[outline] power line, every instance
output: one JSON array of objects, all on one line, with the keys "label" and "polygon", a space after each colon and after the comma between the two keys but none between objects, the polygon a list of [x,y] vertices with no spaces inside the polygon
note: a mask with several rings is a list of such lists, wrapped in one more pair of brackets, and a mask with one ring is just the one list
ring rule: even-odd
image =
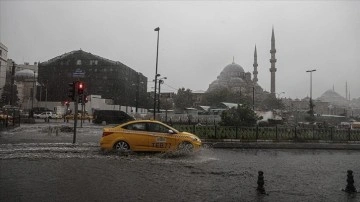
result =
[{"label": "power line", "polygon": [[164,85],[175,90],[178,90],[178,88],[173,87],[165,83],[162,85]]}]

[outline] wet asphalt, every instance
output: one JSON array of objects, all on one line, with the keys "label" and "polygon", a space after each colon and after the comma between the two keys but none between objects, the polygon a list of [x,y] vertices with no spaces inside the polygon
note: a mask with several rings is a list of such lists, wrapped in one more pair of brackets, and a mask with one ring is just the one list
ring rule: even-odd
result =
[{"label": "wet asphalt", "polygon": [[[289,150],[269,149],[224,149],[204,148],[195,154],[133,153],[123,154],[101,152],[98,145],[102,127],[89,124],[78,130],[77,143],[73,146],[71,133],[56,133],[47,129],[64,123],[51,123],[47,125],[42,123],[33,125],[26,125],[0,134],[0,201],[335,201],[360,201],[360,194],[349,194],[343,191],[347,184],[347,170],[353,170],[354,176],[354,185],[359,191],[360,187],[360,151],[352,150],[303,150],[293,149]],[[256,190],[257,186],[258,174],[260,170],[264,172],[264,187],[267,194],[258,194]]]}]

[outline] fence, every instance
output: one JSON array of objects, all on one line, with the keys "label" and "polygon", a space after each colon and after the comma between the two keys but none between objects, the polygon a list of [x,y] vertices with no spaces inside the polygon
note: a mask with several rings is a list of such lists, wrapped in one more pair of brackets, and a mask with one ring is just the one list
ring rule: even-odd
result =
[{"label": "fence", "polygon": [[197,135],[202,139],[230,139],[242,141],[272,140],[273,141],[292,141],[303,142],[320,141],[339,142],[356,141],[360,141],[360,130],[343,129],[329,128],[320,128],[312,127],[314,128],[288,127],[277,127],[279,126],[271,127],[246,127],[228,126],[208,125],[204,126],[200,125],[173,125],[177,130],[190,132]]}]

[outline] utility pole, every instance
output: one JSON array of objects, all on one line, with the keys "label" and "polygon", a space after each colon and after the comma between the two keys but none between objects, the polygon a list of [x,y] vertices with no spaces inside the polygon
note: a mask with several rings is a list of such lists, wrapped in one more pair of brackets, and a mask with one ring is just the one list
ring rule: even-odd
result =
[{"label": "utility pole", "polygon": [[157,77],[159,76],[157,72],[158,70],[158,59],[159,43],[159,34],[160,28],[158,27],[153,30],[158,32],[157,39],[157,46],[156,63],[155,79],[154,92],[154,104],[153,111],[154,109],[153,114],[153,119],[156,120],[156,95],[157,81]]},{"label": "utility pole", "polygon": [[305,72],[310,73],[310,100],[309,104],[310,110],[309,112],[311,117],[314,117],[313,105],[314,107],[312,100],[312,72],[316,71],[316,69],[312,69],[314,70],[308,70]]},{"label": "utility pole", "polygon": [[78,94],[78,89],[79,81],[77,81],[76,83],[75,81],[74,87],[75,85],[74,95],[75,93],[74,98],[74,127],[73,140],[73,144],[77,143],[76,142],[76,134],[77,122],[78,106],[79,95]]},{"label": "utility pole", "polygon": [[11,92],[9,102],[10,106],[11,105],[15,104],[13,102],[14,98],[13,100],[14,94],[14,83],[15,67],[15,62],[13,62],[13,64],[11,74]]}]

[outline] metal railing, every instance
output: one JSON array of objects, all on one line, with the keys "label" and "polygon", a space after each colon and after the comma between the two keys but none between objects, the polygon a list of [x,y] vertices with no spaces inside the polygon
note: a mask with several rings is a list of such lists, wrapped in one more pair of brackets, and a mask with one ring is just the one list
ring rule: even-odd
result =
[{"label": "metal railing", "polygon": [[337,129],[332,127],[326,128],[320,128],[312,127],[314,128],[291,127],[277,127],[279,126],[271,127],[244,127],[230,126],[208,125],[180,125],[174,124],[173,127],[178,130],[190,132],[197,135],[202,139],[214,139],[218,140],[223,139],[235,139],[239,141],[254,141],[261,140],[284,141],[309,142],[320,141],[337,142],[360,141],[360,130],[344,129]]}]

